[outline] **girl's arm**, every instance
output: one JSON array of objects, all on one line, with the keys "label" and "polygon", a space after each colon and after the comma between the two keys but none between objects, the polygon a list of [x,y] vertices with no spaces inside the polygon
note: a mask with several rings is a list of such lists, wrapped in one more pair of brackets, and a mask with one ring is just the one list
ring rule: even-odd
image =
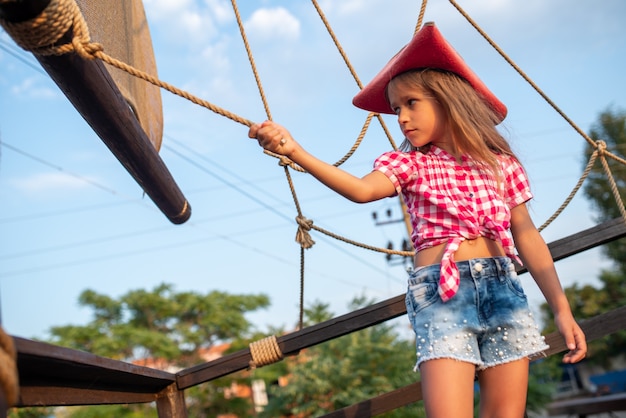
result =
[{"label": "girl's arm", "polygon": [[511,210],[511,232],[521,259],[542,292],[553,313],[557,327],[564,338],[569,351],[563,358],[564,363],[573,363],[581,360],[586,356],[587,346],[585,336],[582,330],[575,320],[567,299],[560,282],[548,247],[532,221],[525,204],[521,204]]},{"label": "girl's arm", "polygon": [[249,132],[249,138],[256,138],[261,146],[267,150],[287,157],[334,191],[355,202],[362,203],[368,202],[395,195],[395,188],[392,182],[381,172],[373,171],[361,178],[355,176],[337,167],[322,161],[310,154],[296,142],[285,128],[271,121],[267,121],[260,124],[251,125]]}]

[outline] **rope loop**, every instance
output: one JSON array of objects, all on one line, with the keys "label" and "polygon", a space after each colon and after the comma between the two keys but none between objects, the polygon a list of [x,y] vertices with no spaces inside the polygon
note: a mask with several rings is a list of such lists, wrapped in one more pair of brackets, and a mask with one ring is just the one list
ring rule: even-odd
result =
[{"label": "rope loop", "polygon": [[270,336],[260,340],[250,343],[249,347],[252,359],[249,363],[251,369],[275,363],[283,359],[283,354],[277,342],[276,336]]},{"label": "rope loop", "polygon": [[313,226],[313,221],[308,219],[301,215],[296,216],[296,221],[299,226],[297,232],[295,241],[300,244],[302,248],[307,249],[311,248],[315,243],[311,236],[309,232]]},{"label": "rope loop", "polygon": [[284,167],[288,166],[292,166],[293,163],[292,162],[288,157],[284,156],[278,156],[279,161],[278,164],[279,166]]},{"label": "rope loop", "polygon": [[3,392],[8,406],[14,405],[18,402],[19,394],[19,382],[16,359],[17,355],[13,339],[0,326],[0,388]]}]

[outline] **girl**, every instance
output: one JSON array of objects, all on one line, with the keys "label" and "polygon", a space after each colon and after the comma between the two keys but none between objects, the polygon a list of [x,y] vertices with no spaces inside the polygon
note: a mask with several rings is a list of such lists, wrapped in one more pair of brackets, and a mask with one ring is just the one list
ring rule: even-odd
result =
[{"label": "girl", "polygon": [[417,364],[421,374],[423,397],[427,416],[431,418],[472,417],[474,381],[476,376],[480,387],[480,417],[524,417],[530,359],[547,348],[530,311],[513,262],[523,262],[541,290],[554,314],[556,324],[570,351],[562,359],[567,363],[579,362],[587,353],[585,336],[575,320],[558,278],[549,250],[529,216],[526,203],[532,197],[525,171],[496,127],[506,116],[506,108],[468,67],[432,23],[425,25],[413,38],[353,100],[355,105],[371,112],[396,114],[405,140],[399,150],[385,153],[375,161],[373,171],[360,179],[307,153],[282,126],[269,121],[251,127],[249,133],[265,149],[286,156],[333,190],[355,202],[367,202],[402,194],[411,218],[415,268],[408,279],[407,312],[416,336]]}]

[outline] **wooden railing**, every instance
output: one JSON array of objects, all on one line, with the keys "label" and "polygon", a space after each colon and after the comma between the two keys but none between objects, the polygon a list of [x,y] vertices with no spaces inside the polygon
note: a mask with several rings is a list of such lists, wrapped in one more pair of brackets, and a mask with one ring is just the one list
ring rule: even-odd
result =
[{"label": "wooden railing", "polygon": [[[247,369],[252,359],[249,349],[244,349],[218,359],[183,370],[175,374],[97,356],[89,353],[35,341],[14,337],[18,353],[17,361],[20,381],[20,398],[18,407],[34,406],[85,405],[156,402],[159,418],[182,418],[187,416],[183,390],[238,371]],[[404,294],[277,338],[279,347],[285,356],[297,355],[301,350],[389,320],[405,314]],[[554,260],[559,260],[620,238],[626,236],[626,225],[622,219],[615,219],[549,244]],[[421,400],[421,389],[419,381],[410,385],[331,413],[326,417],[370,417]],[[581,325],[589,341],[626,329],[626,306],[584,321]],[[546,336],[546,340],[550,347],[547,356],[566,350],[562,339],[557,333]],[[624,408],[626,400],[622,399],[615,401]]]}]

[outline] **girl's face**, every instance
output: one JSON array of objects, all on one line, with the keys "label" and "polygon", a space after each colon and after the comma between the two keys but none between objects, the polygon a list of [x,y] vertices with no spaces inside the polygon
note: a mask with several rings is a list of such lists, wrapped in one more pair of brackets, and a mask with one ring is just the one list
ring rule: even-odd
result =
[{"label": "girl's face", "polygon": [[406,139],[416,148],[422,147],[428,144],[433,144],[451,153],[454,151],[451,140],[446,133],[447,118],[440,104],[433,98],[428,95],[420,88],[411,83],[401,80],[392,80],[389,84],[387,93],[391,107],[397,115],[400,128]]}]

